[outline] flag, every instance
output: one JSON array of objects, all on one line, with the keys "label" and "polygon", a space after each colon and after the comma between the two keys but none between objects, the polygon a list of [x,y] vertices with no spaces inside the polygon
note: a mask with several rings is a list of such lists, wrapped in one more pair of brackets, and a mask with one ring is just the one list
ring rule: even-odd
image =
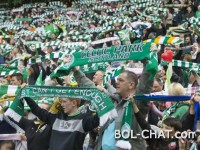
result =
[{"label": "flag", "polygon": [[23,81],[26,82],[27,82],[28,78],[28,72],[26,68],[23,68],[21,72],[22,72],[23,76]]},{"label": "flag", "polygon": [[122,41],[130,41],[130,39],[129,30],[122,30],[118,32],[119,36],[121,40]]},{"label": "flag", "polygon": [[152,80],[156,74],[158,70],[158,57],[156,52],[151,52],[150,55],[150,60],[149,58],[148,62],[146,66],[146,69],[149,73],[150,71],[150,75],[149,79]]},{"label": "flag", "polygon": [[6,94],[13,95],[17,95],[18,93],[21,89],[21,87],[20,86],[8,85],[0,85],[0,97],[1,97]]},{"label": "flag", "polygon": [[44,80],[43,82],[42,77],[43,73],[42,75],[42,70],[41,70],[39,75],[36,81],[35,85],[40,86],[44,85]]},{"label": "flag", "polygon": [[47,36],[51,36],[54,32],[57,36],[59,34],[59,30],[57,26],[53,24],[52,24],[48,26],[45,26],[44,29],[46,34],[45,35]]}]

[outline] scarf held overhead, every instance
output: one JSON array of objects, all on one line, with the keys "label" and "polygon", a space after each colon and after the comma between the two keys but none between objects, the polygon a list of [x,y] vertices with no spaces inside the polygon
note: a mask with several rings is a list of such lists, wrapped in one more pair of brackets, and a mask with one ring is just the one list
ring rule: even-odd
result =
[{"label": "scarf held overhead", "polygon": [[61,73],[68,71],[72,68],[76,66],[79,66],[87,64],[102,62],[111,62],[115,61],[132,60],[141,60],[145,58],[149,58],[150,50],[151,43],[137,43],[139,44],[124,45],[113,47],[98,49],[90,50],[76,51],[70,54],[67,54],[70,59],[70,61],[64,65],[60,67],[57,71],[57,74]]},{"label": "scarf held overhead", "polygon": [[114,106],[112,102],[106,93],[102,93],[97,90],[98,89],[92,88],[79,88],[65,87],[61,87],[43,86],[28,86],[24,88],[18,96],[19,98],[28,97],[32,97],[30,98],[37,97],[57,97],[64,98],[62,97],[69,98],[78,98],[86,100],[93,102],[92,103],[95,107],[100,117],[109,112],[113,110],[114,110]]}]

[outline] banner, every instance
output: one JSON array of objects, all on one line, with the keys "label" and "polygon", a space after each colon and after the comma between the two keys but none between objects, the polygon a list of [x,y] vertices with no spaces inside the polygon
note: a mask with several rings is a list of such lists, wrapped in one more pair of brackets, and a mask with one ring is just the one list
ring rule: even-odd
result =
[{"label": "banner", "polygon": [[32,98],[37,97],[50,97],[69,98],[77,98],[86,100],[91,101],[92,105],[95,106],[96,109],[100,117],[112,110],[114,110],[114,106],[111,100],[106,93],[102,93],[98,90],[94,88],[81,88],[63,87],[44,86],[27,86],[18,94],[18,98],[28,97]]},{"label": "banner", "polygon": [[75,51],[70,54],[68,54],[64,57],[69,57],[66,59],[69,59],[69,62],[63,65],[58,69],[56,73],[57,75],[62,74],[68,75],[70,69],[76,66],[81,66],[87,64],[103,62],[123,61],[124,60],[141,60],[145,58],[149,58],[150,53],[150,49],[151,43],[138,43],[140,44],[121,45],[121,46],[98,49],[91,50]]}]

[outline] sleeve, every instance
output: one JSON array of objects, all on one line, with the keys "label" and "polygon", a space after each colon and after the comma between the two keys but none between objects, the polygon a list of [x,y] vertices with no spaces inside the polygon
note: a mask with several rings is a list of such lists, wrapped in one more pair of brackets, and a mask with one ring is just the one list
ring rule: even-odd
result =
[{"label": "sleeve", "polygon": [[108,94],[110,94],[111,95],[115,93],[116,91],[116,90],[111,84],[107,83],[105,85],[106,90],[107,88]]},{"label": "sleeve", "polygon": [[99,126],[99,120],[100,120],[97,114],[93,116],[88,114],[88,117],[84,118],[83,121],[83,128],[85,132],[86,132],[90,131]]},{"label": "sleeve", "polygon": [[[136,94],[148,94],[152,91],[153,81],[154,80],[149,80],[150,73],[146,71],[146,66],[144,63],[144,67],[142,75],[138,85],[136,89]],[[143,115],[147,115],[149,108],[149,102],[145,101],[137,101],[136,99],[136,103],[139,109]]]},{"label": "sleeve", "polygon": [[19,122],[20,123],[14,122],[17,123],[20,128],[22,128],[26,133],[30,127],[34,125],[34,122],[31,120],[25,119],[27,118],[22,117]]},{"label": "sleeve", "polygon": [[51,74],[51,70],[49,66],[47,66],[46,70],[46,74],[49,75]]},{"label": "sleeve", "polygon": [[82,87],[96,88],[95,84],[93,83],[95,82],[93,82],[88,78],[86,76],[82,71],[78,70],[74,72],[74,76],[76,81],[77,81],[79,86]]},{"label": "sleeve", "polygon": [[41,108],[37,105],[35,101],[28,97],[26,97],[24,98],[27,103],[31,109],[32,113],[38,117],[39,117],[40,120],[46,123],[51,126],[52,126],[55,120],[57,115],[53,114],[52,114],[46,110]]},{"label": "sleeve", "polygon": [[153,104],[152,107],[149,108],[157,115],[161,117],[162,117],[163,113],[154,105],[156,104]]},{"label": "sleeve", "polygon": [[150,125],[145,119],[144,115],[139,111],[140,112],[135,113],[136,118],[139,124],[143,131],[144,130],[146,129],[149,130],[151,129]]},{"label": "sleeve", "polygon": [[19,121],[15,120],[15,118],[12,118],[14,117],[8,115],[7,117],[13,122],[16,124],[22,129],[23,129],[26,133],[29,127],[30,129],[30,126],[34,125],[34,122],[31,120],[29,120],[23,117],[22,118],[21,116]]},{"label": "sleeve", "polygon": [[139,111],[140,112],[135,113],[135,118],[136,116],[137,122],[138,122],[140,126],[143,131],[145,130],[149,130],[147,131],[149,132],[143,132],[143,135],[146,137],[150,137],[146,139],[145,139],[150,146],[151,141],[153,137],[150,136],[151,131],[150,133],[149,131],[152,130],[150,125],[145,119],[144,115]]}]

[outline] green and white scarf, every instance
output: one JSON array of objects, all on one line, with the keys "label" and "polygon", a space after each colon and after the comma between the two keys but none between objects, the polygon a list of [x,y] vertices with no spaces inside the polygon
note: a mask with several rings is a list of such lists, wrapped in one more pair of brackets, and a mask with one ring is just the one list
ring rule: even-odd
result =
[{"label": "green and white scarf", "polygon": [[[129,136],[127,135],[131,135],[131,129],[133,121],[132,119],[133,109],[132,103],[131,101],[127,101],[125,104],[124,114],[123,115],[121,129],[121,133],[123,133],[124,137]],[[116,143],[116,147],[123,148],[121,149],[126,149],[130,150],[131,148],[131,143],[130,145],[129,138],[131,137],[127,137],[126,139],[123,138],[117,141]]]},{"label": "green and white scarf", "polygon": [[114,106],[111,100],[107,94],[103,92],[102,93],[98,90],[95,88],[81,88],[63,87],[43,86],[27,86],[18,94],[18,98],[20,99],[24,97],[31,97],[29,98],[38,97],[57,97],[64,98],[62,97],[69,98],[78,98],[90,101],[97,111],[98,114],[100,118],[100,126],[101,126],[109,119],[115,118],[117,115],[116,111],[114,108]]},{"label": "green and white scarf", "polygon": [[21,89],[21,87],[20,86],[8,85],[0,85],[0,97],[1,97],[6,94],[11,95],[17,95],[18,93]]},{"label": "green and white scarf", "polygon": [[4,76],[7,77],[8,75],[12,75],[16,73],[20,73],[19,72],[18,70],[10,70],[6,71],[2,71],[0,72],[0,76]]},{"label": "green and white scarf", "polygon": [[123,61],[124,60],[141,60],[145,58],[149,58],[150,50],[151,43],[140,43],[138,44],[125,45],[114,47],[105,48],[99,49],[90,50],[76,51],[72,52],[71,55],[67,54],[70,58],[70,62],[61,66],[58,68],[56,73],[58,76],[64,74],[66,75],[69,74],[70,69],[76,66],[81,66],[87,64],[103,62]]},{"label": "green and white scarf", "polygon": [[[198,63],[189,62],[178,60],[174,60],[173,58],[172,62],[172,66],[184,68],[191,68],[189,69],[195,68],[199,68],[200,64]],[[167,65],[169,63],[165,61],[162,61],[161,64],[163,66]]]}]

